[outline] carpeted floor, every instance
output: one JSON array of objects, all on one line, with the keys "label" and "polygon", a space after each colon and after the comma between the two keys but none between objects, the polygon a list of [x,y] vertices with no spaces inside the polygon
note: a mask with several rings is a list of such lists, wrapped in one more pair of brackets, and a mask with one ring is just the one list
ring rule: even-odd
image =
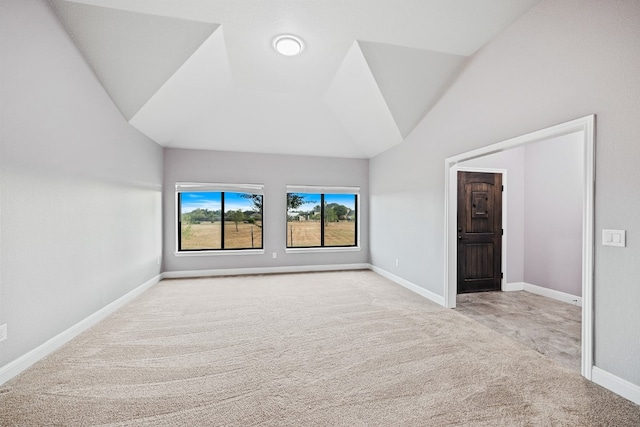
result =
[{"label": "carpeted floor", "polygon": [[444,309],[369,271],[359,271],[178,280],[165,280],[106,320],[0,388],[0,426],[77,425],[138,426],[254,426],[392,426],[640,426],[640,407],[596,385],[538,353],[451,310]]}]

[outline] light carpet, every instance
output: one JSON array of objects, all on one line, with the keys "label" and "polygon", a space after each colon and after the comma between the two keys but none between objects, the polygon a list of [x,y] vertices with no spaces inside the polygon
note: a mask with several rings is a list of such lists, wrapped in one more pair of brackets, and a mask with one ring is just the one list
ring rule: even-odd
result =
[{"label": "light carpet", "polygon": [[370,271],[335,272],[194,279],[164,280],[114,314],[0,388],[0,426],[76,425],[127,426],[387,426],[640,426],[640,407],[586,380],[578,374],[456,312],[442,308]]}]

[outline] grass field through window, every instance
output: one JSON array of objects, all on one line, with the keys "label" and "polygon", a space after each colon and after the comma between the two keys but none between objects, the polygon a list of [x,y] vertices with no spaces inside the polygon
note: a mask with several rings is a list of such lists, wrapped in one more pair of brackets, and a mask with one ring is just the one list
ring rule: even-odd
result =
[{"label": "grass field through window", "polygon": [[[221,222],[217,221],[212,223],[188,224],[182,223],[181,238],[182,236],[181,249],[186,250],[221,249]],[[224,245],[225,249],[233,249],[262,248],[262,235],[261,222],[257,220],[256,224],[238,223],[236,232],[236,224],[232,221],[225,221],[225,240]]]},{"label": "grass field through window", "polygon": [[[287,247],[319,247],[321,242],[320,232],[321,226],[321,221],[288,221],[287,226]],[[331,222],[325,224],[325,246],[356,246],[355,237],[356,223],[352,221],[345,221]]]}]

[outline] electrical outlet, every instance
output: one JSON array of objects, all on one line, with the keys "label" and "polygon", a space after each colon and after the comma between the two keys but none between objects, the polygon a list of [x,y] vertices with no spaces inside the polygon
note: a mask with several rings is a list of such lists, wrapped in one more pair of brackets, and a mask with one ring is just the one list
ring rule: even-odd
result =
[{"label": "electrical outlet", "polygon": [[275,252],[274,251],[272,255],[273,259],[276,259],[277,257],[277,253]]},{"label": "electrical outlet", "polygon": [[0,341],[3,341],[7,339],[7,324],[5,324],[0,326]]},{"label": "electrical outlet", "polygon": [[602,245],[622,247],[626,247],[626,230],[620,230],[602,229]]},{"label": "electrical outlet", "polygon": [[395,263],[396,267],[399,266],[399,261],[396,257]]}]

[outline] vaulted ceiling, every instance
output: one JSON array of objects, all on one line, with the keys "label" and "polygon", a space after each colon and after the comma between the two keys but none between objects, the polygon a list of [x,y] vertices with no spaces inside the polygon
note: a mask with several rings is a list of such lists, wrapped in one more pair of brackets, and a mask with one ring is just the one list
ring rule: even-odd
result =
[{"label": "vaulted ceiling", "polygon": [[[51,5],[112,99],[130,124],[164,147],[250,152],[370,158],[403,141],[444,92],[470,56],[540,0],[51,0]],[[300,55],[291,57],[278,54],[271,44],[275,36],[290,33],[301,38],[305,47]]]}]

